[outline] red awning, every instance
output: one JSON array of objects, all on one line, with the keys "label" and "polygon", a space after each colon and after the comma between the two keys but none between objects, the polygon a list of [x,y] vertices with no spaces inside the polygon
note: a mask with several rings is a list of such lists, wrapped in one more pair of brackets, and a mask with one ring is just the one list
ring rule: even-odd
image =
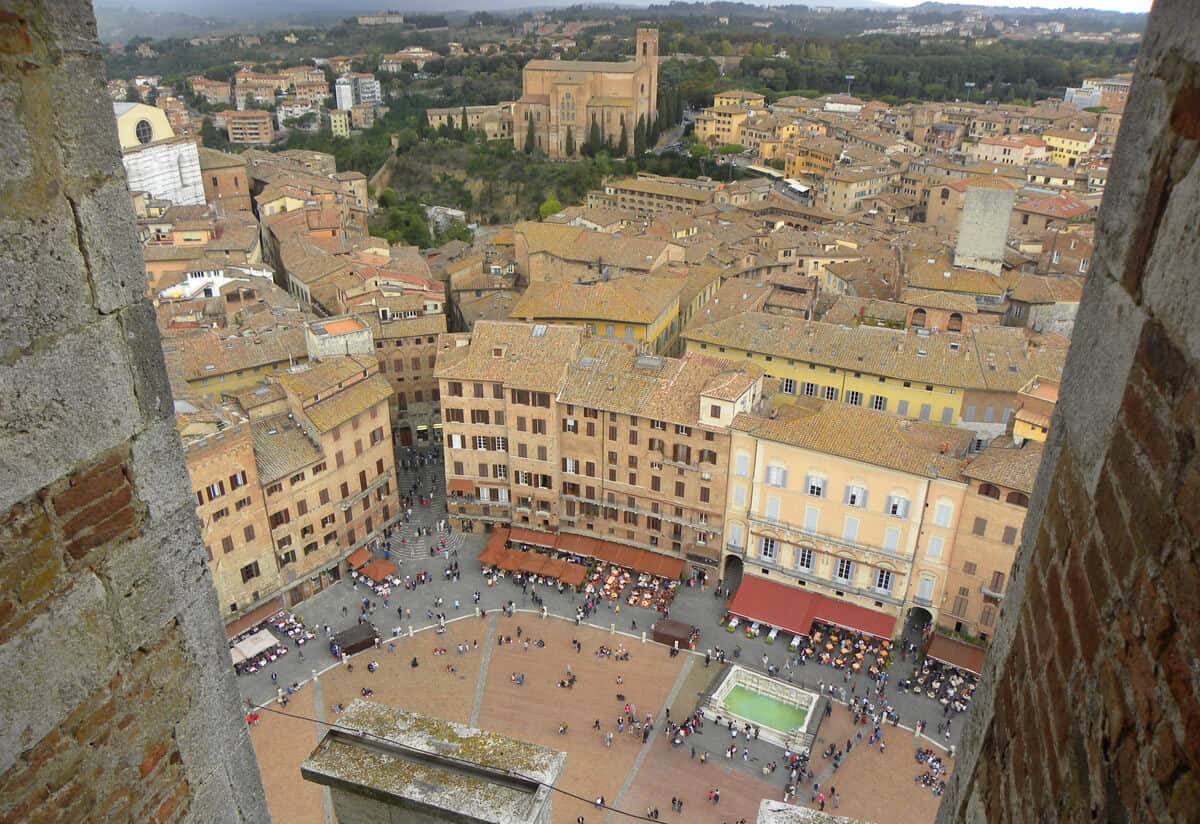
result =
[{"label": "red awning", "polygon": [[524,553],[513,550],[506,550],[496,564],[499,568],[508,571],[514,571],[520,569],[522,566],[523,557]]},{"label": "red awning", "polygon": [[377,583],[384,580],[387,576],[396,574],[400,571],[397,565],[389,561],[382,559],[377,559],[365,565],[359,570],[359,574]]},{"label": "red awning", "polygon": [[644,562],[646,567],[645,571],[663,578],[679,580],[684,568],[684,563],[682,559],[674,558],[651,552],[646,552],[647,557]]},{"label": "red awning", "polygon": [[615,563],[619,557],[623,548],[616,544],[600,540],[595,540],[592,550],[592,555],[601,560]]},{"label": "red awning", "polygon": [[812,612],[813,619],[883,639],[891,639],[895,627],[896,617],[844,601],[809,592],[813,599]]},{"label": "red awning", "polygon": [[470,479],[450,479],[447,484],[447,489],[448,493],[453,493],[474,494],[475,482]]},{"label": "red awning", "polygon": [[637,549],[616,545],[616,551],[612,563],[624,567],[634,569],[639,561],[642,551]]},{"label": "red awning", "polygon": [[533,552],[528,552],[523,559],[521,569],[526,572],[532,574],[540,574],[549,558],[547,556]]},{"label": "red awning", "polygon": [[493,531],[489,537],[485,548],[480,554],[478,560],[482,564],[491,566],[497,564],[507,550],[505,548],[505,544],[508,534],[508,530],[504,528],[500,528]]},{"label": "red awning", "polygon": [[552,578],[561,579],[564,572],[568,566],[568,562],[558,559],[550,559],[548,558],[540,573],[541,575]]},{"label": "red awning", "polygon": [[581,564],[567,563],[565,571],[560,575],[560,580],[564,583],[571,586],[579,586],[583,584],[586,578],[587,567]]},{"label": "red awning", "polygon": [[756,621],[793,633],[807,636],[811,630],[812,616],[810,609],[812,594],[760,577],[746,574],[743,578],[728,609],[730,613],[747,620]]},{"label": "red awning", "polygon": [[533,530],[521,527],[511,527],[509,540],[515,545],[527,544],[549,548],[555,547],[558,535]]},{"label": "red awning", "polygon": [[595,546],[599,543],[596,539],[586,536],[570,533],[560,533],[558,537],[557,548],[562,551],[584,556],[595,556]]},{"label": "red awning", "polygon": [[959,640],[935,634],[925,654],[931,658],[977,675],[981,674],[985,656],[985,650]]},{"label": "red awning", "polygon": [[347,562],[351,569],[357,569],[371,561],[372,557],[370,550],[364,546],[357,549],[350,553],[347,558]]}]

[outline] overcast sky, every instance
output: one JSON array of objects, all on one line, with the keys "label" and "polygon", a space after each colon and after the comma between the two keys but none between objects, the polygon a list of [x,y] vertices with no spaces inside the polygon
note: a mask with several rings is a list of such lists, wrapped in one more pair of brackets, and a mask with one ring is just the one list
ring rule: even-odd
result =
[{"label": "overcast sky", "polygon": [[[969,0],[969,5],[992,6],[1028,7],[1049,9],[1072,8],[1086,8],[1125,12],[1147,12],[1151,5],[1151,0],[1038,0],[1038,2],[1021,2],[1021,0]],[[923,0],[880,0],[891,4],[901,6],[910,6],[917,5]],[[819,0],[813,0],[812,5],[819,5]]]}]

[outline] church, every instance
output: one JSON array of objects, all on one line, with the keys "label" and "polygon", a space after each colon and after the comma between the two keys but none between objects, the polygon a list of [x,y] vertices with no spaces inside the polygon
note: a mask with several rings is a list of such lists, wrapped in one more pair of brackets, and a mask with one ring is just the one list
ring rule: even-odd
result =
[{"label": "church", "polygon": [[656,115],[659,45],[657,28],[638,28],[636,35],[636,48],[634,61],[612,62],[532,60],[523,69],[523,94],[513,107],[513,140],[518,149],[523,147],[532,120],[535,147],[552,157],[568,156],[568,130],[577,150],[587,139],[593,120],[599,125],[603,140],[617,142],[623,123],[631,146],[638,119],[644,116],[648,125]]}]

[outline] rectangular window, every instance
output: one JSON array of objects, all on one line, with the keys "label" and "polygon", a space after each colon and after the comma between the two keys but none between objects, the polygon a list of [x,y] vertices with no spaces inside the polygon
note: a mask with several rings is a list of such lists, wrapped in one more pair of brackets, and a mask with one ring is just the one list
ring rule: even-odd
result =
[{"label": "rectangular window", "polygon": [[986,534],[987,526],[987,520],[980,517],[975,517],[972,531],[975,536],[983,536]]},{"label": "rectangular window", "polygon": [[857,539],[857,534],[860,522],[858,518],[846,516],[844,523],[843,534],[842,536],[843,540],[849,543],[854,543]]},{"label": "rectangular window", "polygon": [[535,434],[545,435],[547,432],[546,420],[542,419],[532,419],[532,432]]},{"label": "rectangular window", "polygon": [[1015,544],[1018,533],[1017,527],[1006,526],[1003,531],[1002,541],[1004,544],[1011,545]]},{"label": "rectangular window", "polygon": [[247,483],[245,470],[242,470],[229,477],[230,487],[232,489],[237,489]]},{"label": "rectangular window", "polygon": [[823,388],[823,396],[826,401],[836,401],[838,398],[838,390],[834,387],[828,386]]},{"label": "rectangular window", "polygon": [[807,495],[814,497],[823,498],[825,494],[826,480],[815,475],[811,475],[807,477],[806,486]]},{"label": "rectangular window", "polygon": [[890,570],[880,569],[876,571],[874,586],[877,592],[890,594],[892,586],[893,574]]},{"label": "rectangular window", "polygon": [[805,547],[798,547],[796,550],[796,567],[800,570],[812,573],[814,562],[814,553],[813,549]]},{"label": "rectangular window", "polygon": [[232,538],[230,536],[226,536],[221,539],[222,548],[225,553],[229,553],[233,551],[234,545]]},{"label": "rectangular window", "polygon": [[810,382],[804,382],[802,386],[802,392],[804,396],[811,397],[815,397],[818,395],[819,387],[817,384]]},{"label": "rectangular window", "polygon": [[992,576],[989,587],[992,592],[998,593],[1002,593],[1004,589],[1005,575],[1003,572],[995,571]]},{"label": "rectangular window", "polygon": [[485,409],[471,409],[471,422],[474,424],[480,424],[487,425],[490,421],[489,411]]},{"label": "rectangular window", "polygon": [[786,488],[787,484],[787,471],[784,467],[776,466],[767,466],[765,472],[765,483],[769,486],[780,488]]},{"label": "rectangular window", "polygon": [[900,538],[900,532],[899,528],[893,527],[887,527],[884,534],[883,549],[890,552],[897,552]]},{"label": "rectangular window", "polygon": [[573,418],[563,418],[562,431],[568,433],[578,433],[578,421]]},{"label": "rectangular window", "polygon": [[768,561],[775,561],[777,550],[777,543],[774,538],[764,537],[760,538],[759,554],[762,559]]},{"label": "rectangular window", "polygon": [[[791,394],[796,394],[797,385],[795,380],[790,378],[786,378],[781,381],[781,390],[786,393]],[[715,418],[718,415],[714,415]]]},{"label": "rectangular window", "polygon": [[255,561],[241,568],[241,576],[243,583],[247,583],[260,575],[259,563]]},{"label": "rectangular window", "polygon": [[735,469],[734,474],[739,477],[747,477],[749,474],[749,455],[740,452],[735,458]]},{"label": "rectangular window", "polygon": [[778,496],[771,495],[767,497],[764,516],[767,520],[774,521],[779,520],[781,502]]},{"label": "rectangular window", "polygon": [[929,421],[932,409],[930,404],[922,404],[920,407],[919,419],[923,421]]},{"label": "rectangular window", "polygon": [[834,580],[849,584],[853,580],[854,564],[850,559],[844,558],[837,558],[835,562],[834,571]]},{"label": "rectangular window", "polygon": [[937,560],[941,558],[944,545],[944,541],[942,537],[938,536],[930,536],[927,545],[926,555],[929,560]]},{"label": "rectangular window", "polygon": [[871,408],[878,411],[886,411],[887,407],[887,397],[882,395],[874,395],[871,399]]},{"label": "rectangular window", "polygon": [[952,514],[952,505],[945,502],[940,502],[935,506],[934,521],[934,525],[941,527],[949,527]]},{"label": "rectangular window", "polygon": [[846,489],[844,504],[858,508],[865,509],[867,502],[867,490],[861,486],[850,485]]},{"label": "rectangular window", "polygon": [[941,422],[944,424],[948,424],[952,423],[953,417],[953,407],[944,407],[942,411]]},{"label": "rectangular window", "polygon": [[908,408],[909,404],[907,400],[899,400],[898,405],[897,414],[902,417],[908,417]]},{"label": "rectangular window", "polygon": [[862,393],[858,391],[851,390],[846,393],[846,397],[845,399],[848,404],[857,406],[861,406],[863,398]]},{"label": "rectangular window", "polygon": [[972,561],[965,561],[963,565],[963,570],[964,574],[971,575],[975,575],[977,570],[977,564]]},{"label": "rectangular window", "polygon": [[[706,503],[710,502],[710,488],[706,487],[701,487],[699,494],[699,501]],[[631,479],[631,485],[633,482]]]},{"label": "rectangular window", "polygon": [[675,495],[677,498],[681,498],[685,497],[686,491],[685,483],[681,481],[675,482]]}]

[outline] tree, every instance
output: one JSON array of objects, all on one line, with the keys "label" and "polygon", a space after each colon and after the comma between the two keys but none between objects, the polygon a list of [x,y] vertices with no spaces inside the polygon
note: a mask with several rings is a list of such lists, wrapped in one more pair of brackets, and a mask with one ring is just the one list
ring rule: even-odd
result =
[{"label": "tree", "polygon": [[403,154],[409,151],[420,141],[417,133],[414,129],[404,128],[395,133],[394,138],[397,155]]},{"label": "tree", "polygon": [[692,157],[699,158],[704,158],[710,156],[711,153],[709,148],[705,145],[700,143],[696,143],[689,148],[689,152]]},{"label": "tree", "polygon": [[393,208],[399,205],[400,201],[398,195],[395,190],[389,187],[380,192],[378,199],[379,206],[383,208]]},{"label": "tree", "polygon": [[532,116],[530,116],[527,121],[528,125],[525,140],[524,150],[526,154],[532,154],[536,146],[535,139],[534,122]]},{"label": "tree", "polygon": [[416,130],[418,137],[423,140],[430,136],[431,129],[426,109],[422,109],[419,114],[417,119]]},{"label": "tree", "polygon": [[543,220],[552,215],[556,214],[562,210],[563,206],[552,192],[541,204],[538,209],[539,217]]},{"label": "tree", "polygon": [[463,104],[460,125],[460,136],[462,140],[467,141],[470,134],[469,121],[466,104]]},{"label": "tree", "polygon": [[645,114],[639,116],[634,132],[634,152],[636,156],[640,156],[646,152],[646,137]]},{"label": "tree", "polygon": [[628,133],[623,115],[620,124],[620,130],[616,150],[616,154],[623,157],[628,154]]},{"label": "tree", "polygon": [[568,157],[574,157],[576,149],[574,136],[572,127],[568,126],[565,139],[565,151]]},{"label": "tree", "polygon": [[216,128],[211,117],[205,117],[202,123],[200,132],[202,144],[208,148],[223,151],[229,148],[229,142],[225,134]]},{"label": "tree", "polygon": [[595,115],[593,116],[587,143],[588,148],[586,152],[589,156],[593,156],[600,151],[603,145],[601,129]]},{"label": "tree", "polygon": [[131,103],[141,103],[141,98],[135,84],[130,83],[126,91],[126,102]]},{"label": "tree", "polygon": [[742,144],[732,143],[721,144],[716,153],[723,155],[729,155],[740,154],[744,152],[745,148]]}]

